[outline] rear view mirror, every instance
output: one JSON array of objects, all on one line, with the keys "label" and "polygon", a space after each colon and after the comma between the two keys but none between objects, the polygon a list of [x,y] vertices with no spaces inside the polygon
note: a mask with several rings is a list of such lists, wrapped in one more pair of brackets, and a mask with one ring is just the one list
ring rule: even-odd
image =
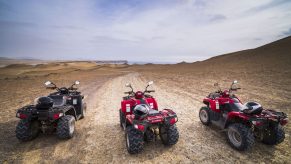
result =
[{"label": "rear view mirror", "polygon": [[53,83],[49,81],[47,81],[44,83],[47,89],[55,89],[56,87],[57,86]]},{"label": "rear view mirror", "polygon": [[153,81],[149,81],[148,84],[148,85],[152,85],[153,83]]},{"label": "rear view mirror", "polygon": [[127,87],[131,87],[131,84],[130,83],[126,83],[125,87],[126,86]]},{"label": "rear view mirror", "polygon": [[44,84],[47,86],[51,85],[52,83],[50,81],[46,81]]},{"label": "rear view mirror", "polygon": [[234,80],[230,88],[232,90],[234,90],[241,89],[237,87],[238,81],[236,80]]},{"label": "rear view mirror", "polygon": [[218,83],[214,83],[215,88],[216,87],[220,85]]},{"label": "rear view mirror", "polygon": [[79,81],[75,81],[75,85],[79,85],[81,83]]}]

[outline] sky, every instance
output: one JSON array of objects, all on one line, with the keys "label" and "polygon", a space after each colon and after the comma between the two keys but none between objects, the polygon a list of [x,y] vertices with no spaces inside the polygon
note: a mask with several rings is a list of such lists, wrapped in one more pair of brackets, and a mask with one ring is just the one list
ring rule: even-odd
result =
[{"label": "sky", "polygon": [[123,60],[145,62],[192,62],[231,52],[258,47],[265,44],[291,35],[291,0],[178,0],[65,0],[50,0],[46,1],[38,0],[0,0],[0,56],[14,58],[29,58],[57,60]]}]

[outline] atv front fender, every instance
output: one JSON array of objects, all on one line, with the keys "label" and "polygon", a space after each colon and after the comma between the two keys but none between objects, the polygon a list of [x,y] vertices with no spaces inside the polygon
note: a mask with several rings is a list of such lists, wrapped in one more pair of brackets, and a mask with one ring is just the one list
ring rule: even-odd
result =
[{"label": "atv front fender", "polygon": [[211,99],[207,98],[204,98],[203,101],[204,104],[208,106],[209,106]]}]

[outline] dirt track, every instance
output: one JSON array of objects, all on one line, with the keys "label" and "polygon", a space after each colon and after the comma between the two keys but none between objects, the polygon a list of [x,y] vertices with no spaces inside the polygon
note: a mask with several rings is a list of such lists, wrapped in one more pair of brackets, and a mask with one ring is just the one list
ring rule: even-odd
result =
[{"label": "dirt track", "polygon": [[32,141],[24,143],[20,143],[12,134],[6,142],[1,142],[1,147],[7,144],[13,144],[13,150],[6,152],[1,152],[1,157],[0,162],[9,161],[29,163],[50,162],[89,163],[136,163],[140,162],[157,163],[196,163],[201,162],[205,163],[214,162],[224,163],[245,162],[269,162],[288,163],[290,159],[290,154],[283,149],[285,144],[290,141],[290,136],[286,135],[286,140],[280,145],[272,147],[261,144],[257,142],[254,148],[249,152],[240,153],[232,149],[227,143],[223,132],[213,127],[206,127],[201,124],[198,117],[198,111],[202,104],[199,100],[195,99],[195,95],[179,88],[171,88],[166,84],[155,85],[151,86],[157,91],[152,95],[157,98],[159,108],[171,108],[178,113],[179,121],[177,124],[180,134],[180,138],[177,144],[172,147],[165,147],[160,140],[150,143],[146,143],[144,151],[137,155],[129,155],[126,150],[124,133],[119,124],[119,115],[118,111],[123,92],[129,90],[123,85],[129,81],[135,89],[144,89],[147,81],[152,79],[142,79],[138,73],[129,73],[129,74],[112,78],[103,83],[91,82],[90,85],[83,86],[80,90],[85,94],[85,100],[88,105],[87,117],[77,122],[76,127],[76,135],[71,140],[63,141],[56,138],[55,135],[47,136],[43,135]]}]

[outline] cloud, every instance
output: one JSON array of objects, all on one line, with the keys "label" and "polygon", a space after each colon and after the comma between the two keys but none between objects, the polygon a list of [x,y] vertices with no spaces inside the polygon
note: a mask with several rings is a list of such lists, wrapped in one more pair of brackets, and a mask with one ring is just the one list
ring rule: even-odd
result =
[{"label": "cloud", "polygon": [[272,1],[268,1],[268,2],[258,6],[256,6],[248,10],[247,12],[252,12],[250,13],[257,12],[258,12],[266,10],[273,8],[275,8],[281,5],[284,5],[291,2],[288,0],[270,0]]},{"label": "cloud", "polygon": [[0,56],[21,56],[25,53],[38,58],[53,58],[72,59],[76,58],[101,59],[124,59],[149,62],[171,62],[203,60],[212,56],[239,50],[253,48],[278,39],[290,33],[291,22],[291,2],[284,0],[263,0],[259,1],[247,0],[243,1],[221,0],[163,0],[159,1],[153,0],[142,1],[136,0],[109,0],[59,1],[55,0],[49,1],[35,1],[29,0],[24,3],[20,3],[16,1],[4,1],[11,10],[9,12],[5,9],[0,8],[0,36],[0,43],[5,44],[0,47]]},{"label": "cloud", "polygon": [[210,18],[210,22],[216,22],[221,21],[227,19],[224,15],[216,14],[218,15],[215,15]]},{"label": "cloud", "polygon": [[62,26],[58,25],[53,25],[49,27],[60,29],[75,29],[73,30],[78,29],[84,29],[84,28],[76,26],[70,25],[60,25]]},{"label": "cloud", "polygon": [[115,44],[126,44],[135,43],[139,41],[137,40],[135,40],[121,39],[108,36],[96,36],[91,40],[89,41],[94,44],[99,44],[103,45],[112,44],[112,45]]}]

